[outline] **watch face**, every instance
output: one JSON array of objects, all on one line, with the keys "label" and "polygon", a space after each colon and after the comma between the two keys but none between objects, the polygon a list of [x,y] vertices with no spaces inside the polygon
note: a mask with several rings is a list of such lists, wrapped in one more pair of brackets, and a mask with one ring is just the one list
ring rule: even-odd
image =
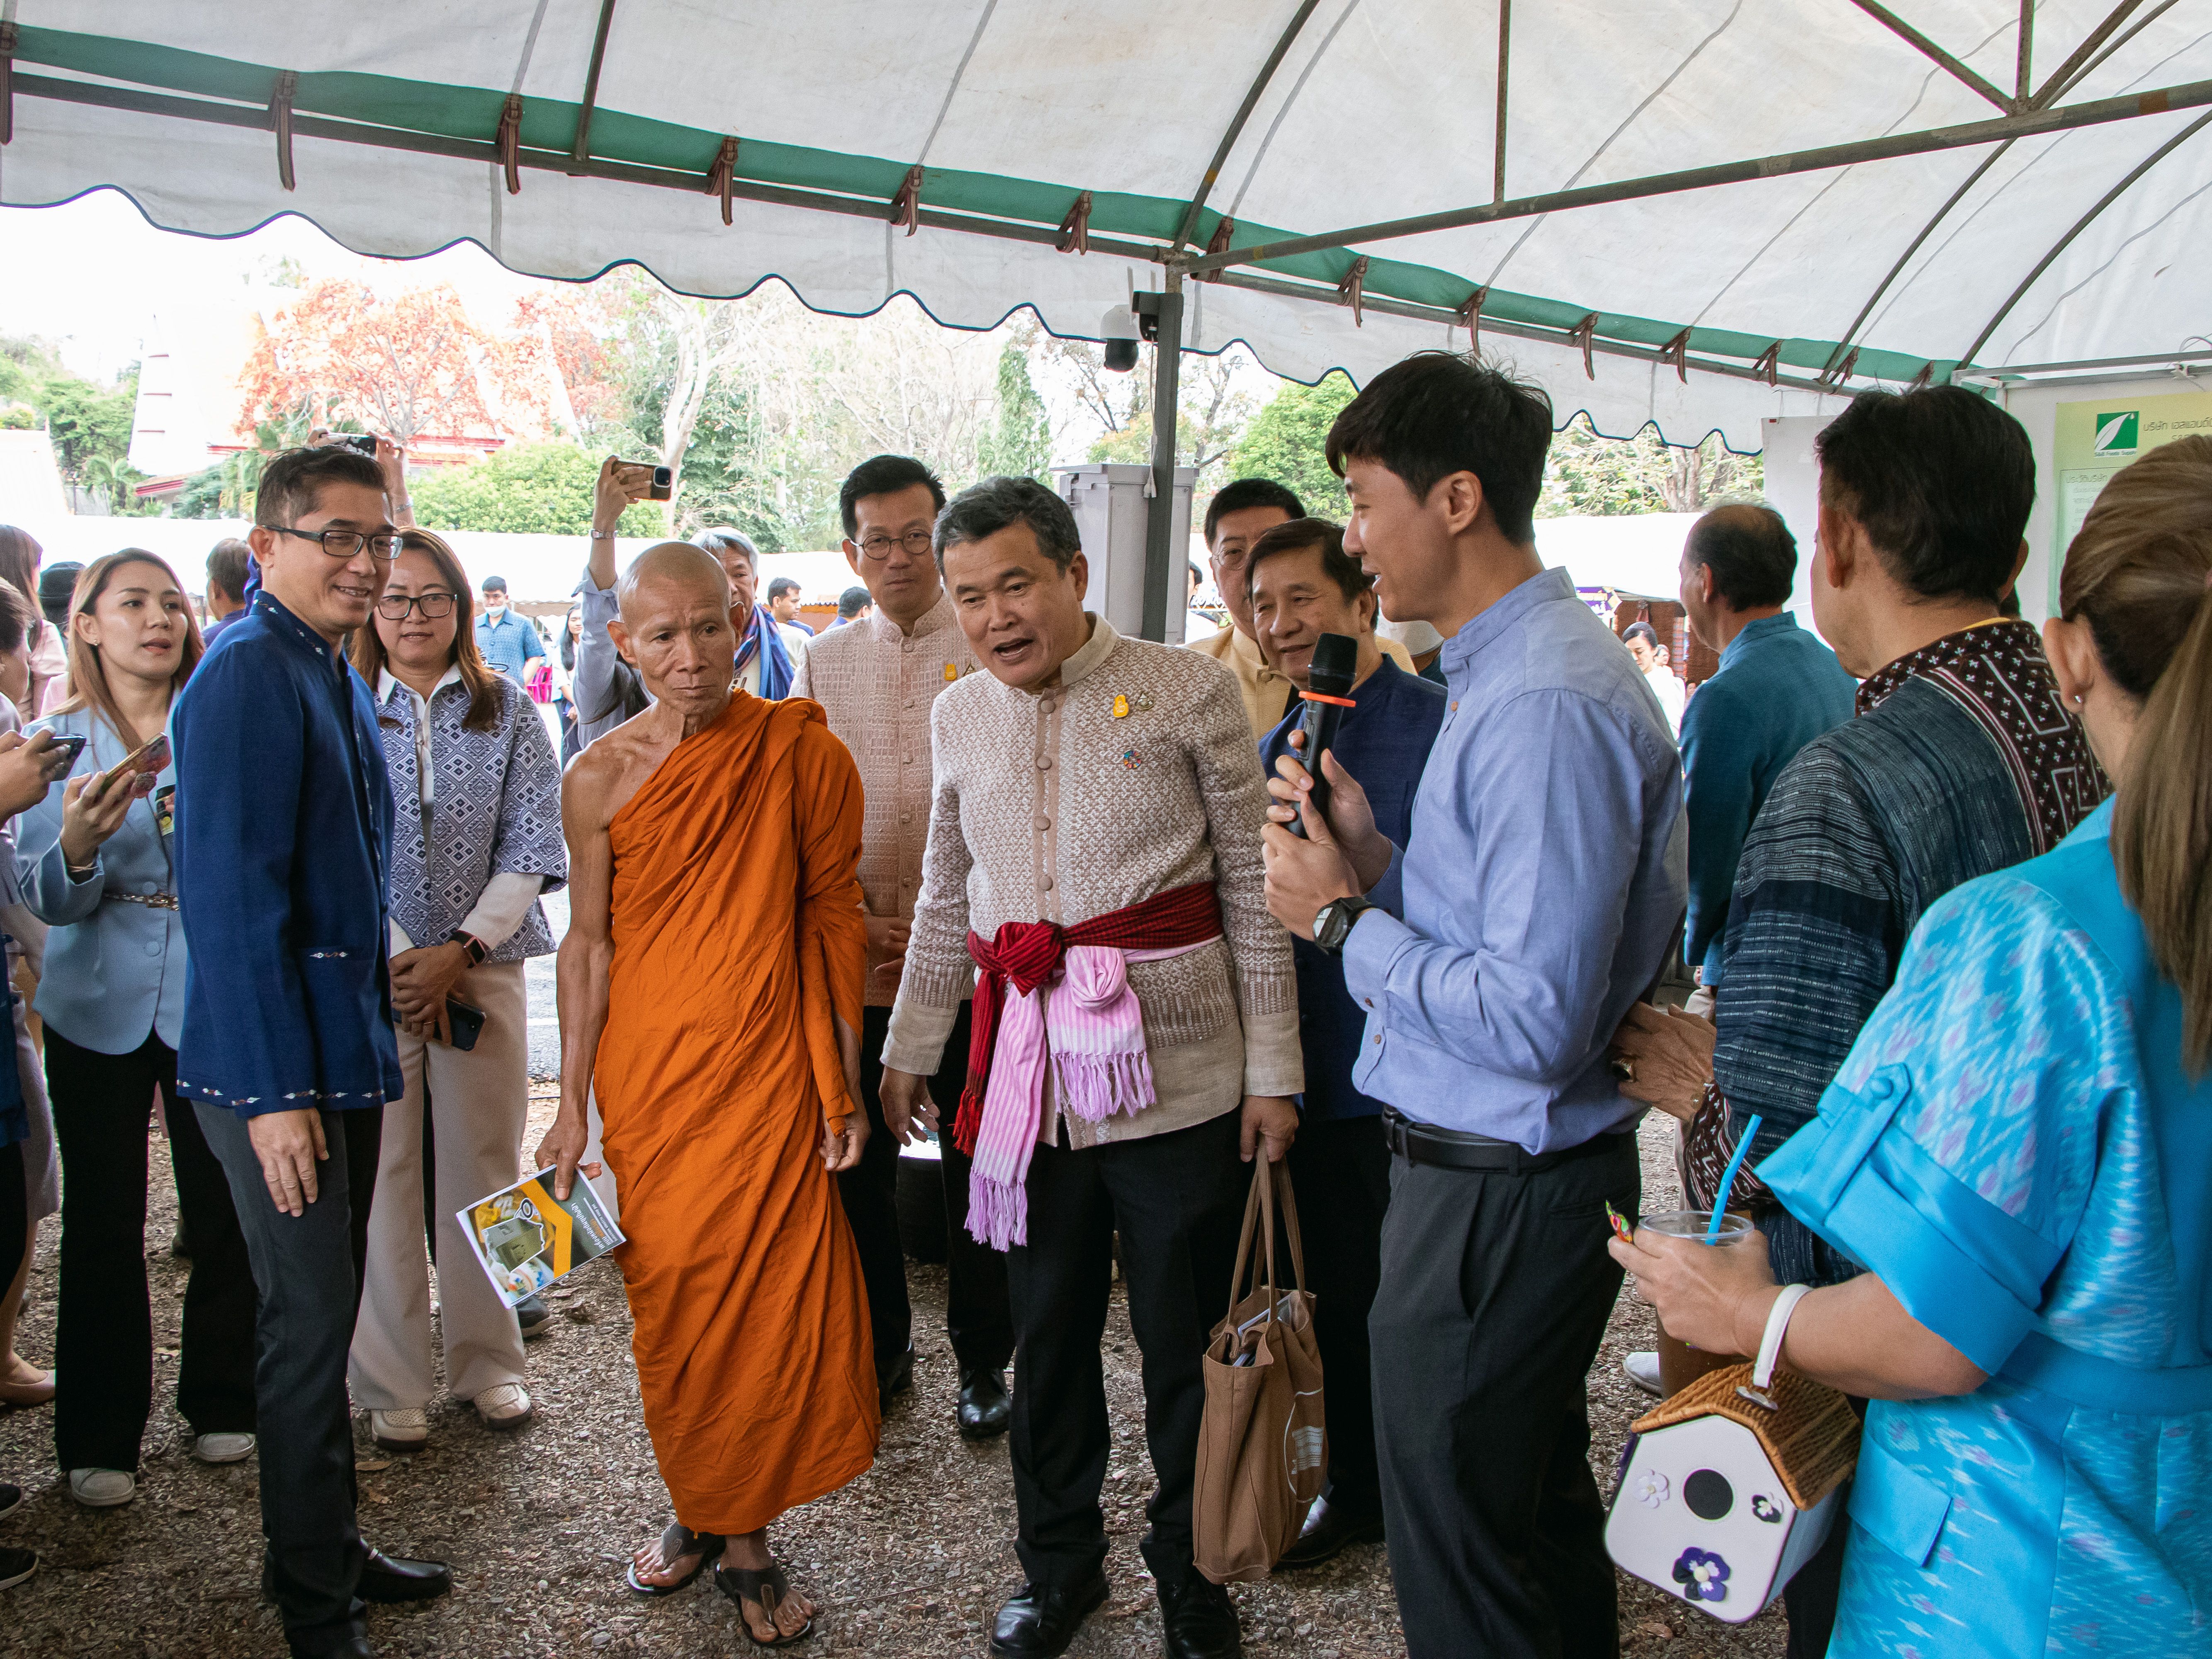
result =
[{"label": "watch face", "polygon": [[1340,902],[1332,902],[1322,908],[1316,916],[1316,942],[1326,949],[1334,950],[1340,945],[1345,931],[1345,914]]}]

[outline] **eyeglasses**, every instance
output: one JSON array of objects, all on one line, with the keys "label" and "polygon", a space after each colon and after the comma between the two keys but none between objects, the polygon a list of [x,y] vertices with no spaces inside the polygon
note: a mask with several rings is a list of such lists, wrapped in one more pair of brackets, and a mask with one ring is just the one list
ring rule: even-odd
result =
[{"label": "eyeglasses", "polygon": [[331,529],[319,532],[309,532],[286,526],[264,526],[274,533],[318,542],[325,554],[337,559],[349,559],[367,546],[373,558],[380,562],[392,561],[402,546],[403,537],[396,532],[367,535],[350,530]]},{"label": "eyeglasses", "polygon": [[404,623],[417,606],[426,620],[443,619],[453,612],[457,596],[451,592],[432,591],[414,596],[395,594],[380,597],[376,603],[377,614],[382,618],[397,623]]},{"label": "eyeglasses", "polygon": [[894,545],[902,545],[908,554],[916,557],[930,553],[933,546],[932,532],[927,530],[914,530],[897,538],[881,533],[870,536],[858,544],[864,556],[872,561],[881,562],[887,560]]}]

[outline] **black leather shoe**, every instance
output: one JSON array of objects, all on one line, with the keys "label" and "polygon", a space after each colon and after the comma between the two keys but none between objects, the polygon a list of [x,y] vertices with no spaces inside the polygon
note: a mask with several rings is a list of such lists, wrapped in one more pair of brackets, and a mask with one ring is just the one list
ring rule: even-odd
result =
[{"label": "black leather shoe", "polygon": [[894,1397],[911,1388],[915,1354],[910,1345],[894,1362],[888,1372],[879,1373],[878,1381],[879,1401],[879,1416],[888,1414]]},{"label": "black leather shoe", "polygon": [[1165,1650],[1170,1659],[1242,1659],[1241,1632],[1235,1605],[1225,1588],[1212,1583],[1194,1571],[1178,1589],[1158,1587]]},{"label": "black leather shoe", "polygon": [[963,1371],[956,1413],[959,1437],[970,1442],[985,1440],[1006,1432],[1011,1422],[1011,1401],[1000,1370],[978,1369]]},{"label": "black leather shoe", "polygon": [[1334,1504],[1325,1497],[1315,1501],[1298,1536],[1277,1563],[1277,1571],[1294,1571],[1324,1564],[1353,1545],[1382,1541],[1385,1532],[1380,1512],[1351,1510]]},{"label": "black leather shoe", "polygon": [[355,1634],[340,1641],[337,1645],[310,1648],[293,1644],[289,1649],[294,1659],[374,1659],[374,1651],[363,1634]]},{"label": "black leather shoe", "polygon": [[373,1603],[401,1603],[431,1600],[449,1594],[453,1585],[450,1568],[443,1563],[391,1557],[372,1547],[363,1564],[356,1592],[362,1601]]},{"label": "black leather shoe", "polygon": [[994,1659],[1049,1659],[1066,1651],[1087,1614],[1103,1602],[1109,1591],[1103,1574],[1097,1574],[1088,1582],[1073,1586],[1037,1586],[1030,1583],[1000,1607],[995,1621],[989,1650]]}]

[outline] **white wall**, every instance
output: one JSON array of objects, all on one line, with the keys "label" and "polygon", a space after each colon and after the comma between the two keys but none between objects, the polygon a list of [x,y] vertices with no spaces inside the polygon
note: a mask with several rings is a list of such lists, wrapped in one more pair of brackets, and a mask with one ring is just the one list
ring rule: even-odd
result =
[{"label": "white wall", "polygon": [[1831,415],[1772,418],[1763,422],[1763,459],[1765,499],[1784,518],[1797,543],[1799,558],[1790,605],[1801,627],[1814,629],[1809,576],[1817,526],[1818,470],[1813,450],[1814,437],[1834,417]]}]

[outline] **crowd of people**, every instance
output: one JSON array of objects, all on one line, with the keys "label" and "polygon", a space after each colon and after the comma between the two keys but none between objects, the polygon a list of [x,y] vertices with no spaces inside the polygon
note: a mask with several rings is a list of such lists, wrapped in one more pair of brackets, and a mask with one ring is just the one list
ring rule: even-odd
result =
[{"label": "crowd of people", "polygon": [[[295,1654],[369,1653],[364,1604],[447,1594],[449,1568],[380,1553],[357,1528],[352,1412],[387,1449],[423,1447],[440,1402],[429,1273],[438,1275],[444,1388],[501,1431],[532,1419],[519,1313],[475,1269],[453,1212],[518,1177],[527,1104],[524,961],[556,950],[540,900],[565,884],[560,1104],[535,1158],[563,1199],[586,1180],[620,1215],[641,1403],[673,1513],[624,1569],[638,1595],[671,1595],[709,1571],[760,1647],[804,1640],[818,1607],[780,1565],[769,1529],[866,1471],[915,1358],[896,1199],[900,1146],[933,1135],[942,1150],[955,1433],[1008,1438],[1022,1584],[994,1620],[994,1656],[1057,1655],[1106,1597],[1104,1326],[1117,1270],[1139,1347],[1153,1487],[1141,1549],[1174,1659],[1241,1652],[1236,1603],[1194,1565],[1203,1372],[1257,1161],[1287,1162],[1327,1380],[1327,1480],[1279,1571],[1382,1543],[1411,1654],[1613,1655],[1621,1640],[1586,1382],[1626,1273],[1658,1311],[1662,1347],[1626,1364],[1652,1394],[1762,1352],[1846,1395],[1865,1421],[1848,1517],[1784,1589],[1793,1655],[2197,1651],[2211,1581],[2212,1363],[2202,1317],[2212,1243],[2212,438],[2170,442],[2113,477],[2071,544],[2041,636],[2011,605],[2035,483],[2027,434],[1996,404],[1952,387],[1862,394],[1823,433],[1809,631],[1790,609],[1801,550],[1771,508],[1737,502],[1704,514],[1683,546],[1680,602],[1718,669],[1686,696],[1647,624],[1615,633],[1538,554],[1534,520],[1553,419],[1543,392],[1475,360],[1430,352],[1376,375],[1328,434],[1352,509],[1340,526],[1267,478],[1224,486],[1203,522],[1227,627],[1179,649],[1126,636],[1087,604],[1091,569],[1067,503],[1033,480],[988,477],[953,495],[921,461],[877,455],[840,492],[843,552],[860,581],[819,635],[735,530],[653,544],[618,572],[613,527],[651,471],[610,459],[558,649],[409,515],[399,452],[310,447],[269,464],[250,536],[210,557],[210,628],[160,558],[127,549],[78,570],[50,623],[33,544],[0,529],[0,921],[35,990],[0,1079],[0,1399],[53,1402],[56,1455],[80,1504],[128,1503],[154,1396],[143,1252],[149,1113],[161,1102],[191,1263],[177,1401],[203,1461],[258,1460],[269,1591]],[[1639,1121],[1673,1116],[1685,1201],[1757,1223],[1726,1249],[1606,1222],[1640,1212]],[[13,1353],[25,1250],[57,1195],[63,1222],[55,1377]],[[1351,642],[1353,684],[1326,755],[1301,730],[1323,636]]]}]

